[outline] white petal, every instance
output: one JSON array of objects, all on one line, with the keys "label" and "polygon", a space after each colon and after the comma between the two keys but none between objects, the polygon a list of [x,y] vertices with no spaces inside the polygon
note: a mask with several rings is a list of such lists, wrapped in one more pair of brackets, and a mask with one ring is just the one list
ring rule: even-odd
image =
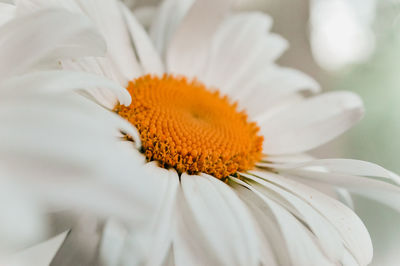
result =
[{"label": "white petal", "polygon": [[236,63],[245,60],[248,51],[247,49],[251,42],[248,39],[249,37],[256,38],[260,36],[266,36],[272,25],[272,20],[269,16],[259,13],[240,14],[234,15],[225,19],[218,29],[213,38],[210,50],[210,57],[207,69],[201,79],[209,85],[219,87],[223,91],[229,88],[224,88],[224,85],[228,79],[232,78],[232,74],[236,69],[241,67]]},{"label": "white petal", "polygon": [[227,185],[213,177],[207,175],[199,176],[190,176],[186,174],[182,174],[181,181],[183,193],[182,197],[179,201],[180,205],[179,214],[182,223],[177,226],[179,231],[177,235],[176,244],[174,249],[176,265],[187,265],[188,261],[198,260],[196,265],[258,265],[258,239],[253,228],[255,225],[245,205]]},{"label": "white petal", "polygon": [[[88,163],[103,155],[95,155],[98,151],[97,145],[102,141],[105,148],[112,144],[113,138],[117,131],[116,123],[123,120],[119,117],[105,110],[80,96],[71,97],[71,95],[65,94],[59,96],[55,95],[42,96],[38,97],[29,95],[15,99],[7,99],[7,101],[3,101],[1,107],[0,120],[6,129],[1,131],[1,135],[3,140],[7,139],[9,141],[1,141],[1,151],[8,151],[10,156],[15,152],[20,152],[37,158],[51,154],[51,158],[55,159],[59,156],[65,160],[71,160],[77,163]],[[85,151],[82,147],[91,147]],[[36,140],[42,140],[41,142],[33,141]]]},{"label": "white petal", "polygon": [[1,25],[7,22],[15,16],[15,6],[11,4],[7,3],[0,3],[0,25]]},{"label": "white petal", "polygon": [[[282,175],[292,175],[307,180],[313,180],[318,182],[332,185],[343,188],[349,191],[353,194],[362,195],[387,205],[392,208],[400,212],[400,187],[387,182],[383,182],[374,178],[372,178],[361,176],[357,176],[349,174],[330,172],[308,170],[300,169],[294,169],[292,170],[286,170],[282,171]],[[381,178],[383,176],[377,176]]]},{"label": "white petal", "polygon": [[85,214],[81,214],[68,234],[49,265],[50,266],[88,265],[93,265],[96,259],[98,247],[100,242],[100,236],[102,224],[94,217],[89,216]]},{"label": "white petal", "polygon": [[250,171],[251,173],[277,185],[282,187],[305,201],[322,214],[336,229],[343,240],[345,245],[352,254],[361,265],[366,265],[372,260],[372,244],[367,230],[362,222],[356,214],[348,208],[339,202],[329,197],[324,194],[302,184],[289,179],[282,176],[260,171]]},{"label": "white petal", "polygon": [[297,163],[275,164],[268,164],[269,167],[280,169],[303,169],[307,170],[320,169],[324,172],[330,172],[338,174],[354,175],[361,176],[372,176],[384,178],[388,181],[393,182],[398,185],[400,185],[400,177],[386,169],[376,164],[369,162],[359,160],[349,159],[321,159],[317,160],[310,160],[306,162]]},{"label": "white petal", "polygon": [[191,8],[188,13],[179,26],[173,36],[167,50],[166,59],[168,72],[185,75],[187,77],[192,78],[196,77],[199,73],[203,72],[207,62],[208,50],[211,44],[211,40],[217,27],[222,21],[229,10],[231,2],[231,0],[221,0],[216,2],[211,0],[204,0],[202,1],[196,1]]},{"label": "white petal", "polygon": [[345,250],[345,254],[343,260],[343,264],[341,265],[348,266],[360,266],[360,264],[359,264],[348,250]]},{"label": "white petal", "polygon": [[[116,125],[123,119],[80,97],[85,104],[74,102],[66,95],[62,95],[60,100],[54,96],[42,97],[18,97],[16,102],[9,99],[1,105],[0,120],[5,129],[1,131],[0,157],[13,174],[14,178],[24,183],[34,195],[48,204],[57,208],[83,209],[88,212],[104,215],[115,215],[124,219],[133,220],[137,218],[136,211],[142,212],[148,208],[146,190],[152,185],[136,161],[122,150],[116,149]],[[136,178],[126,174],[131,172]],[[138,192],[131,192],[138,187]]]},{"label": "white petal", "polygon": [[44,60],[50,61],[54,61],[66,56],[72,58],[84,54],[88,56],[93,55],[102,55],[105,51],[105,44],[100,36],[93,29],[89,21],[81,16],[61,10],[42,10],[19,18],[11,21],[0,28],[0,42],[2,46],[0,53],[2,60],[0,64],[0,77],[4,77],[9,75],[22,73],[35,65],[40,63]]},{"label": "white petal", "polygon": [[0,258],[1,265],[14,266],[41,266],[48,265],[51,261],[56,253],[58,248],[60,247],[66,236],[67,232],[65,232],[53,238],[42,243],[38,244],[26,249],[14,254],[3,262],[3,258]]},{"label": "white petal", "polygon": [[128,106],[131,102],[131,98],[127,90],[114,82],[103,77],[87,73],[67,71],[61,71],[55,70],[53,71],[43,71],[35,72],[13,77],[7,80],[0,85],[1,90],[0,94],[4,95],[8,95],[12,94],[16,95],[20,94],[47,93],[58,93],[73,90],[82,90],[87,89],[91,91],[90,89],[99,88],[108,89],[115,94],[120,103]]},{"label": "white petal", "polygon": [[317,93],[320,89],[319,84],[313,79],[300,71],[293,69],[277,67],[270,67],[253,76],[249,74],[247,80],[242,84],[236,86],[241,90],[236,90],[229,95],[235,100],[237,100],[242,107],[246,110],[251,117],[256,117],[268,110],[271,105],[292,94],[303,92],[312,93]]},{"label": "white petal", "polygon": [[156,20],[157,8],[152,6],[141,6],[143,7],[138,7],[136,8],[132,11],[134,16],[145,29],[148,29],[154,20]]},{"label": "white petal", "polygon": [[154,43],[156,49],[158,53],[164,58],[169,42],[177,27],[181,22],[183,18],[195,0],[164,0],[159,6],[152,24],[150,28],[150,35]]},{"label": "white petal", "polygon": [[[62,60],[61,63],[63,69],[74,71],[87,72],[106,77],[111,80],[115,81],[122,86],[127,86],[127,79],[123,77],[119,71],[112,66],[112,64],[108,58],[92,57],[88,58],[82,58],[79,60]],[[91,89],[90,94],[100,105],[104,106],[109,109],[113,109],[118,102],[118,98],[112,93],[108,89],[99,88],[97,89]]]},{"label": "white petal", "polygon": [[262,122],[261,127],[261,131],[265,139],[263,149],[265,154],[277,155],[295,153],[306,151],[312,149],[329,141],[341,134],[352,126],[362,117],[363,111],[363,105],[361,99],[355,94],[348,92],[331,92],[310,98],[292,106],[288,107]]},{"label": "white petal", "polygon": [[121,2],[121,9],[126,21],[127,26],[136,49],[141,64],[145,73],[156,74],[160,75],[164,72],[164,68],[160,57],[154,47],[152,42],[143,27],[139,23],[128,8],[123,4]]},{"label": "white petal", "polygon": [[[174,216],[175,218],[175,208],[177,196],[177,191],[179,187],[179,180],[178,175],[175,170],[170,170],[168,171],[157,166],[157,172],[164,172],[159,179],[160,183],[159,186],[164,188],[163,194],[159,194],[160,200],[158,203],[158,209],[156,210],[156,214],[153,218],[152,230],[151,231],[152,236],[147,255],[147,261],[148,265],[161,265],[163,261],[167,258],[170,247],[172,243],[173,235],[172,235]],[[157,250],[156,254],[152,251]]]},{"label": "white petal", "polygon": [[0,176],[0,207],[2,214],[0,230],[0,258],[5,254],[28,246],[34,243],[46,235],[46,222],[40,213],[44,211],[42,207],[34,199],[25,186],[19,186],[13,175],[5,173],[3,167],[1,167]]},{"label": "white petal", "polygon": [[218,29],[213,38],[209,54],[210,59],[205,74],[200,76],[200,80],[204,80],[208,86],[217,86],[223,92],[234,96],[233,92],[241,89],[251,81],[257,75],[260,70],[272,65],[273,61],[287,48],[287,41],[277,35],[268,33],[269,28],[271,27],[272,21],[269,16],[255,12],[235,15],[225,20]]},{"label": "white petal", "polygon": [[354,203],[351,194],[345,189],[340,188],[336,188],[335,190],[337,195],[338,200],[339,200],[344,204],[350,208],[354,210]]},{"label": "white petal", "polygon": [[96,26],[96,27],[103,35],[107,44],[107,56],[110,60],[112,67],[116,68],[123,76],[127,81],[132,79],[141,75],[142,71],[140,66],[136,59],[126,24],[123,17],[118,1],[108,0],[85,0],[79,2],[84,12],[89,16]]},{"label": "white petal", "polygon": [[125,239],[127,235],[127,231],[125,227],[124,227],[116,221],[110,218],[106,223],[102,235],[99,250],[99,257],[102,264],[109,266],[118,266],[123,251]]},{"label": "white petal", "polygon": [[82,13],[78,1],[74,0],[16,0],[17,13],[17,17],[18,16],[26,15],[32,12],[37,11],[44,8],[53,8],[51,9],[61,8],[74,13]]},{"label": "white petal", "polygon": [[398,194],[400,191],[399,183],[400,177],[380,166],[372,163],[358,160],[348,159],[323,159],[319,160],[313,160],[305,163],[289,164],[264,164],[262,165],[277,169],[280,173],[288,173],[307,180],[313,180],[322,183],[330,184],[340,187],[346,188],[357,194],[361,194],[387,204],[393,208],[400,210],[400,206],[398,203]]},{"label": "white petal", "polygon": [[[150,162],[145,165],[145,170],[147,177],[154,185],[147,190],[140,193],[146,194],[142,197],[148,197],[149,206],[145,212],[140,213],[141,219],[141,224],[134,224],[129,227],[129,233],[125,245],[120,265],[161,265],[168,255],[172,242],[174,214],[177,191],[179,184],[179,179],[177,173],[173,170],[167,170],[158,166],[156,162]],[[156,254],[153,250],[157,250]]]},{"label": "white petal", "polygon": [[[238,179],[233,178],[234,181],[242,186],[235,186],[235,188],[239,194],[246,202],[249,206],[253,205],[254,210],[258,210],[259,222],[267,221],[272,219],[272,223],[267,224],[263,226],[270,226],[264,230],[274,231],[273,235],[271,231],[267,233],[272,245],[278,244],[276,252],[278,256],[280,263],[279,265],[298,265],[300,266],[335,265],[326,259],[317,245],[313,236],[306,227],[287,211],[269,198],[256,191],[249,185]],[[277,236],[276,232],[280,232]],[[284,243],[281,243],[283,239]]]},{"label": "white petal", "polygon": [[279,164],[292,163],[301,163],[310,161],[314,159],[311,155],[303,153],[303,154],[284,155],[272,156],[267,156],[262,159],[262,162],[269,163]]},{"label": "white petal", "polygon": [[325,217],[318,212],[318,210],[312,208],[308,203],[283,189],[254,176],[244,174],[242,175],[249,179],[245,181],[252,187],[252,191],[257,191],[276,202],[285,208],[310,228],[311,232],[315,235],[322,250],[330,260],[337,263],[341,261],[344,253],[345,248],[340,237],[335,229]]}]

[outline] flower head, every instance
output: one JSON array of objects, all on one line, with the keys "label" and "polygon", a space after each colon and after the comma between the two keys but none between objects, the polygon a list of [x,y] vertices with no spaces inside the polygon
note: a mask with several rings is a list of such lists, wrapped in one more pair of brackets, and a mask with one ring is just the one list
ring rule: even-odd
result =
[{"label": "flower head", "polygon": [[[374,164],[353,160],[336,159],[316,160],[303,153],[333,139],[348,129],[361,118],[363,111],[362,102],[357,95],[349,92],[334,92],[316,95],[320,88],[313,79],[296,70],[278,66],[275,61],[287,47],[287,41],[269,31],[272,22],[268,16],[260,13],[230,13],[230,0],[213,1],[209,0],[188,1],[166,0],[159,7],[148,33],[126,7],[118,1],[77,1],[20,0],[17,5],[22,13],[38,8],[61,7],[90,18],[104,38],[108,50],[105,57],[86,56],[83,48],[81,56],[65,59],[59,54],[59,62],[63,69],[95,73],[113,80],[129,92],[118,97],[101,88],[86,90],[93,101],[131,122],[127,131],[121,128],[122,138],[115,138],[115,142],[122,142],[133,154],[116,156],[116,160],[129,158],[141,166],[120,172],[137,181],[132,190],[151,206],[148,211],[136,213],[146,222],[125,227],[114,221],[106,225],[98,254],[108,264],[137,264],[160,265],[170,260],[177,265],[367,265],[372,259],[372,245],[367,229],[353,211],[337,199],[335,187],[344,188],[370,196],[371,191],[387,204],[396,204],[393,200],[399,196],[399,177]],[[151,189],[143,188],[139,180],[151,181]],[[70,251],[65,248],[59,251],[58,260]],[[328,193],[320,192],[321,185]],[[369,177],[381,177],[380,181]],[[384,197],[390,191],[391,198]]]}]

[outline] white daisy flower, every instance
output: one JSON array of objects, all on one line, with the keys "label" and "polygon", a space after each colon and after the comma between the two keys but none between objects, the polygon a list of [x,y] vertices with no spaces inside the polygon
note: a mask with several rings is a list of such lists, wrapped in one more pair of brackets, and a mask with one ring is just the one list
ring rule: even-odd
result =
[{"label": "white daisy flower", "polygon": [[[166,0],[161,4],[147,32],[127,8],[118,1],[38,0],[19,0],[17,4],[17,15],[26,14],[38,9],[59,7],[90,18],[106,41],[108,50],[105,57],[89,57],[77,60],[63,59],[61,63],[64,69],[95,73],[111,79],[126,88],[132,98],[130,106],[122,106],[116,97],[104,90],[90,90],[93,100],[129,121],[133,132],[137,129],[140,136],[124,131],[126,136],[125,147],[133,153],[132,160],[143,164],[127,174],[139,184],[144,178],[136,172],[146,171],[154,186],[147,191],[140,185],[132,188],[133,193],[146,194],[154,209],[146,213],[135,213],[147,222],[147,227],[121,226],[117,220],[111,220],[105,227],[99,244],[91,244],[96,251],[89,254],[75,264],[86,265],[93,261],[92,255],[100,255],[94,259],[94,264],[117,265],[366,265],[372,260],[372,244],[367,230],[355,213],[336,198],[351,206],[351,199],[346,191],[367,196],[399,209],[399,177],[374,164],[355,160],[335,159],[315,160],[304,153],[333,139],[348,129],[361,118],[363,111],[362,102],[357,95],[349,92],[335,92],[319,94],[319,86],[313,79],[296,70],[277,66],[274,61],[287,49],[287,42],[279,36],[269,32],[272,23],[269,17],[260,13],[230,13],[230,0],[213,1],[209,0],[194,1]],[[80,238],[78,229],[58,253],[52,265],[68,265]],[[63,26],[55,26],[57,33]]]}]

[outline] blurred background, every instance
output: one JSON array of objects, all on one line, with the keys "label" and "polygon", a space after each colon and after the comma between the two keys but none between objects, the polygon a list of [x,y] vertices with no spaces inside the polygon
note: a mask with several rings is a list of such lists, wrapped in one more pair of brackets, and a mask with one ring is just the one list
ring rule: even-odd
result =
[{"label": "blurred background", "polygon": [[[325,91],[336,90],[348,90],[358,93],[364,101],[366,110],[365,118],[351,130],[336,140],[314,151],[313,155],[323,158],[345,157],[370,161],[383,166],[399,174],[400,168],[400,133],[400,0],[236,0],[237,10],[256,10],[266,12],[274,18],[274,25],[272,31],[280,34],[289,41],[290,47],[277,63],[299,69],[315,78]],[[355,208],[367,226],[374,242],[379,244],[374,247],[374,260],[372,265],[380,265],[391,266],[400,265],[400,228],[400,216],[393,211],[372,201],[367,201],[358,197],[353,197]],[[158,0],[137,0],[135,6],[154,4]],[[370,208],[380,211],[371,215]]]}]

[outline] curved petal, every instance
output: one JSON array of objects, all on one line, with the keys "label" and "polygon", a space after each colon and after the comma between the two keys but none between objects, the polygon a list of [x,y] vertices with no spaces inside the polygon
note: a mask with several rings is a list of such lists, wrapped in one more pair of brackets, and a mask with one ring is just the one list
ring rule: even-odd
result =
[{"label": "curved petal", "polygon": [[195,0],[164,0],[159,6],[156,12],[155,17],[149,29],[150,35],[153,41],[158,54],[164,58],[168,45],[174,33],[194,1]]},{"label": "curved petal", "polygon": [[[149,205],[145,212],[137,213],[139,222],[135,224],[128,224],[122,235],[116,239],[107,239],[111,242],[106,244],[112,246],[114,241],[117,243],[124,239],[123,247],[118,252],[120,255],[118,261],[114,260],[117,265],[162,265],[162,262],[168,257],[173,238],[173,228],[175,216],[174,214],[175,210],[177,192],[179,185],[179,179],[177,173],[173,170],[167,170],[158,166],[156,162],[151,162],[144,165],[144,170],[152,186],[148,188],[135,187],[139,190],[146,189],[143,191],[136,191],[135,193],[143,194],[143,198],[148,198]],[[107,256],[108,251],[104,249],[104,256]],[[130,176],[133,178],[144,178],[142,177]],[[153,250],[157,250],[156,254]]]},{"label": "curved petal", "polygon": [[[23,73],[25,71],[44,61],[55,61],[64,57],[73,58],[84,55],[89,56],[96,56],[103,55],[106,47],[102,38],[92,27],[91,23],[84,17],[61,10],[48,9],[35,12],[31,14],[17,18],[3,25],[0,29],[0,42],[2,45],[0,52],[1,61],[0,66],[0,77]],[[26,43],[31,44],[26,47]]]},{"label": "curved petal", "polygon": [[262,164],[266,163],[267,164],[271,163],[272,164],[276,164],[281,165],[279,164],[294,163],[301,163],[311,161],[315,158],[308,154],[304,153],[299,153],[301,154],[282,155],[272,156],[265,156],[262,160]]},{"label": "curved petal", "polygon": [[393,173],[377,165],[370,163],[356,160],[336,159],[325,159],[323,160],[317,160],[302,164],[288,164],[275,167],[283,175],[291,175],[304,180],[312,180],[320,183],[327,184],[339,187],[344,188],[352,193],[376,200],[400,212],[400,194],[399,177]]},{"label": "curved petal", "polygon": [[[51,8],[62,8],[78,14],[89,19],[104,39],[107,45],[107,51],[103,60],[93,60],[93,58],[86,58],[75,62],[79,67],[83,60],[85,65],[90,65],[89,72],[93,72],[93,69],[100,68],[106,71],[105,75],[113,79],[114,75],[116,80],[125,86],[128,81],[141,75],[142,71],[140,66],[137,61],[131,42],[127,28],[119,6],[118,1],[110,0],[26,0],[17,2],[17,10],[19,14],[28,14],[34,10],[39,10]],[[84,56],[89,56],[92,54],[88,53]],[[101,62],[105,60],[107,63]],[[88,69],[83,70],[88,71]]]},{"label": "curved petal", "polygon": [[371,261],[373,252],[371,240],[368,232],[363,223],[355,213],[344,205],[320,192],[283,176],[261,171],[250,171],[250,173],[283,188],[303,200],[309,204],[331,223],[337,231],[342,239],[344,244],[360,265],[366,265]]},{"label": "curved petal", "polygon": [[20,186],[16,181],[14,176],[5,172],[1,164],[0,167],[0,207],[2,214],[0,232],[0,260],[6,253],[14,252],[19,249],[24,248],[34,243],[46,235],[46,223],[44,217],[39,214],[44,211],[39,204],[33,200],[32,195],[26,189],[24,186]]},{"label": "curved petal", "polygon": [[243,174],[247,179],[244,181],[251,186],[253,191],[260,193],[273,200],[292,214],[308,227],[312,233],[316,237],[316,241],[320,247],[322,252],[334,263],[340,263],[343,257],[345,248],[341,238],[336,230],[324,216],[319,213],[319,211],[311,207],[307,202],[277,186],[254,176]]},{"label": "curved petal", "polygon": [[315,170],[321,169],[321,173],[331,173],[351,175],[364,176],[372,176],[384,178],[388,181],[400,185],[400,177],[386,169],[376,164],[369,162],[359,160],[351,159],[314,159],[306,162],[296,163],[270,164],[263,164],[273,168],[285,170],[284,169],[292,170],[297,169],[310,170],[317,169]]},{"label": "curved petal", "polygon": [[157,12],[157,8],[153,6],[142,6],[140,7],[136,7],[135,9],[131,8],[130,8],[132,11],[134,16],[138,21],[145,29],[149,29],[153,21],[157,19],[157,15],[156,17]]},{"label": "curved petal", "polygon": [[39,244],[34,245],[11,255],[7,258],[1,257],[0,262],[1,265],[17,266],[28,265],[48,265],[50,264],[58,249],[62,244],[66,236],[67,232],[65,232],[46,241]]},{"label": "curved petal", "polygon": [[109,58],[112,65],[126,80],[130,80],[141,75],[142,71],[141,67],[137,61],[135,53],[132,45],[127,26],[124,20],[118,1],[110,0],[80,0],[78,3],[94,23],[97,29],[101,32],[105,39],[107,44],[107,58]]},{"label": "curved petal", "polygon": [[125,243],[125,241],[127,234],[127,229],[119,223],[113,219],[109,219],[106,223],[103,230],[98,250],[98,254],[101,265],[114,266],[118,266],[120,261]]},{"label": "curved petal", "polygon": [[276,155],[296,153],[306,151],[317,147],[333,139],[347,130],[357,122],[363,116],[363,104],[360,98],[356,94],[349,92],[330,92],[304,100],[294,105],[279,111],[267,119],[261,122],[261,131],[265,139],[263,149],[265,154],[272,155]]},{"label": "curved petal", "polygon": [[273,65],[273,61],[281,55],[288,45],[286,40],[279,36],[268,32],[272,24],[271,18],[265,14],[254,12],[234,15],[226,19],[220,26],[214,35],[211,44],[210,51],[208,52],[210,59],[204,74],[198,77],[209,86],[216,86],[224,93],[234,96],[240,91],[258,74],[259,70]]},{"label": "curved petal", "polygon": [[199,75],[205,68],[208,57],[208,50],[211,44],[211,40],[217,27],[222,21],[224,17],[228,12],[231,4],[231,0],[222,0],[218,1],[206,0],[201,1],[196,1],[188,12],[186,16],[180,24],[173,35],[167,51],[166,58],[167,67],[168,72],[176,74],[182,74],[189,78],[193,78]]},{"label": "curved petal", "polygon": [[[158,172],[159,177],[158,179],[160,188],[159,199],[156,212],[151,224],[152,226],[149,232],[152,236],[151,242],[147,251],[147,265],[162,265],[163,261],[167,258],[173,239],[173,229],[177,196],[177,192],[179,187],[179,177],[175,170],[167,170],[163,169],[158,166],[155,166],[154,173]],[[157,250],[156,254],[152,251]]]},{"label": "curved petal", "polygon": [[15,6],[9,3],[1,3],[0,1],[0,25],[1,25],[7,22],[15,16]]},{"label": "curved petal", "polygon": [[335,265],[331,262],[323,255],[323,253],[315,242],[315,237],[310,233],[309,229],[305,226],[294,216],[284,208],[272,200],[268,197],[253,189],[253,187],[238,179],[232,178],[236,185],[232,184],[240,196],[253,210],[253,214],[257,215],[259,223],[269,221],[265,224],[263,223],[259,226],[268,226],[264,231],[272,245],[276,245],[274,250],[276,254],[280,265],[294,265],[307,266],[330,265]]},{"label": "curved petal", "polygon": [[246,81],[248,82],[237,86],[241,89],[230,94],[248,113],[252,117],[256,117],[266,111],[269,107],[274,105],[277,102],[293,94],[305,92],[311,94],[319,92],[320,88],[319,84],[313,79],[307,75],[297,70],[288,68],[278,67],[270,67],[263,70],[253,77]]},{"label": "curved petal", "polygon": [[156,74],[160,75],[164,72],[164,68],[160,57],[154,47],[152,42],[143,27],[139,23],[128,8],[123,4],[121,3],[122,14],[124,15],[128,29],[130,33],[132,39],[142,66],[145,73]]},{"label": "curved petal", "polygon": [[259,261],[258,246],[258,239],[253,228],[255,225],[253,220],[244,204],[228,186],[216,178],[207,175],[199,176],[190,176],[186,174],[182,174],[181,178],[182,190],[181,208],[178,209],[181,222],[177,227],[178,232],[174,250],[176,263],[178,265],[188,265],[186,261],[193,261],[196,257],[198,265],[258,265]]},{"label": "curved petal", "polygon": [[58,70],[50,70],[48,71],[38,71],[10,78],[0,84],[0,95],[6,96],[15,95],[15,96],[23,94],[25,95],[29,94],[48,93],[60,93],[73,90],[80,90],[87,89],[91,93],[90,89],[99,88],[108,89],[115,94],[120,103],[127,106],[131,103],[131,98],[127,90],[116,83],[104,77],[82,72],[78,72]]},{"label": "curved petal", "polygon": [[72,228],[65,237],[65,239],[52,260],[49,266],[57,266],[80,265],[94,265],[100,241],[100,231],[103,226],[103,224],[98,221],[97,218],[88,216],[86,214],[82,214],[77,220]]}]

